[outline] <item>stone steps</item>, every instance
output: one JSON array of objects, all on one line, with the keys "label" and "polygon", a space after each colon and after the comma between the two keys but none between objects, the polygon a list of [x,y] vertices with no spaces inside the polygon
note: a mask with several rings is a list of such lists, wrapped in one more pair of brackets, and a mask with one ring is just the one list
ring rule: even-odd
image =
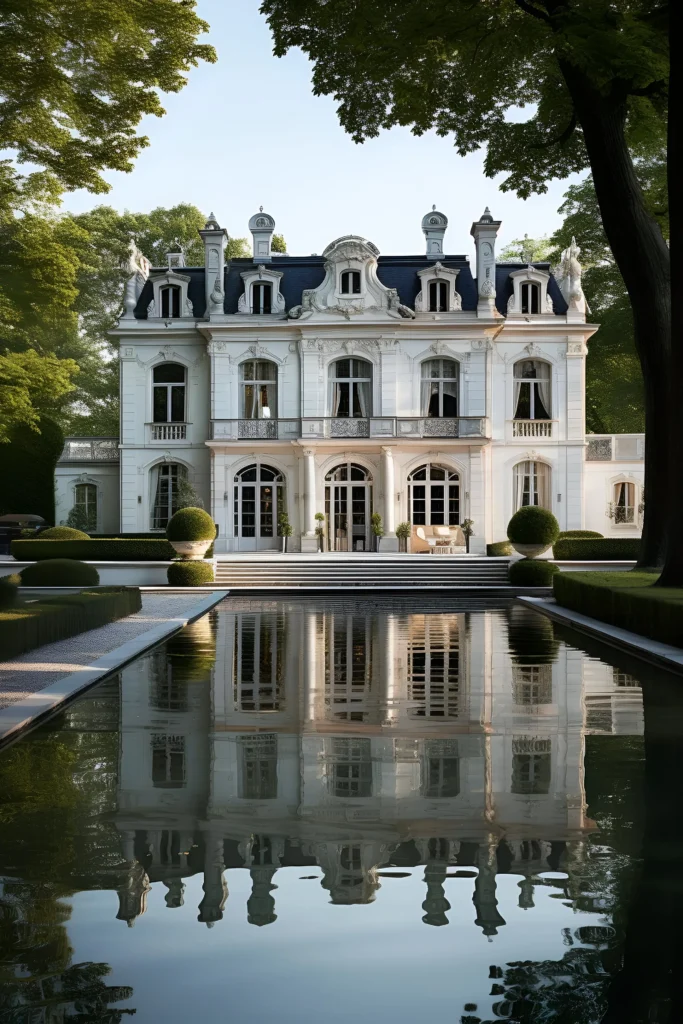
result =
[{"label": "stone steps", "polygon": [[230,558],[218,559],[216,565],[216,583],[230,589],[345,590],[352,589],[359,590],[454,589],[484,587],[495,588],[508,587],[507,560],[471,557],[465,558],[440,556],[393,559],[387,556],[348,559],[330,556],[303,558],[289,555],[272,557],[255,556],[252,560],[243,555],[236,559]]}]

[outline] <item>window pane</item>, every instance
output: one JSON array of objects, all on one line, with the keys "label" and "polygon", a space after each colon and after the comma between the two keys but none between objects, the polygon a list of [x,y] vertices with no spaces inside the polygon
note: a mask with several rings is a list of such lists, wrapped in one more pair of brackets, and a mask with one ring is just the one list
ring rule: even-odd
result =
[{"label": "window pane", "polygon": [[161,290],[161,313],[162,317],[169,317],[169,305],[170,291],[167,287]]},{"label": "window pane", "polygon": [[360,272],[355,271],[352,272],[352,276],[353,294],[360,294],[361,290],[361,283]]},{"label": "window pane", "polygon": [[163,386],[155,386],[153,389],[153,418],[154,422],[167,422],[168,416],[167,404],[168,398],[167,388],[164,384]]},{"label": "window pane", "polygon": [[154,368],[153,375],[153,379],[155,383],[184,383],[185,379],[185,370],[183,366],[173,363],[164,363]]},{"label": "window pane", "polygon": [[185,389],[184,385],[171,386],[171,421],[176,422],[183,422],[185,418]]},{"label": "window pane", "polygon": [[180,290],[177,286],[172,289],[172,317],[180,317]]},{"label": "window pane", "polygon": [[337,379],[347,379],[351,376],[350,369],[350,360],[338,360],[333,366],[333,377]]},{"label": "window pane", "polygon": [[520,419],[529,419],[531,415],[531,387],[530,383],[524,382],[516,386],[519,390],[517,405],[515,412],[515,418]]}]

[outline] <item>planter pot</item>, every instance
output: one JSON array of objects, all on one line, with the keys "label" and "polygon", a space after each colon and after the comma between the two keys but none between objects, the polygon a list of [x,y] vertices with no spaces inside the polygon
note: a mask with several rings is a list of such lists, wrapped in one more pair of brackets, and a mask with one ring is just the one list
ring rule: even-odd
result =
[{"label": "planter pot", "polygon": [[210,538],[209,540],[193,541],[170,541],[171,545],[174,549],[183,559],[192,560],[201,560],[206,552],[213,542]]},{"label": "planter pot", "polygon": [[551,547],[551,544],[546,543],[536,544],[524,544],[511,541],[513,548],[522,555],[528,558],[534,558],[543,553]]}]

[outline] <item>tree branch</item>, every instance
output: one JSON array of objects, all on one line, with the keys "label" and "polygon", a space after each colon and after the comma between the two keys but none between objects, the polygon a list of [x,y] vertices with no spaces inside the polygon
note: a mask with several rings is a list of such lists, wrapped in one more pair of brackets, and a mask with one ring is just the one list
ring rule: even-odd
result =
[{"label": "tree branch", "polygon": [[628,95],[648,97],[664,91],[667,86],[667,82],[664,80],[657,80],[652,82],[646,87],[637,89],[633,88],[628,88]]},{"label": "tree branch", "polygon": [[526,13],[548,24],[551,22],[548,14],[534,6],[526,0],[514,0],[517,6]]},{"label": "tree branch", "polygon": [[548,141],[536,144],[530,144],[529,149],[546,149],[556,145],[561,145],[567,142],[574,133],[578,124],[577,112],[573,112],[568,125],[560,135]]}]

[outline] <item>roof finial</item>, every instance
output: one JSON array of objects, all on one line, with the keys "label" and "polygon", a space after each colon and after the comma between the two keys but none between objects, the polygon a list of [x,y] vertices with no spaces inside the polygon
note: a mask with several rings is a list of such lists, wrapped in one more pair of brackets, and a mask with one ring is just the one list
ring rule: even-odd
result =
[{"label": "roof finial", "polygon": [[263,205],[260,205],[259,210],[259,212],[263,212]]},{"label": "roof finial", "polygon": [[436,211],[436,206],[437,205],[433,204],[432,209],[432,211]]}]

